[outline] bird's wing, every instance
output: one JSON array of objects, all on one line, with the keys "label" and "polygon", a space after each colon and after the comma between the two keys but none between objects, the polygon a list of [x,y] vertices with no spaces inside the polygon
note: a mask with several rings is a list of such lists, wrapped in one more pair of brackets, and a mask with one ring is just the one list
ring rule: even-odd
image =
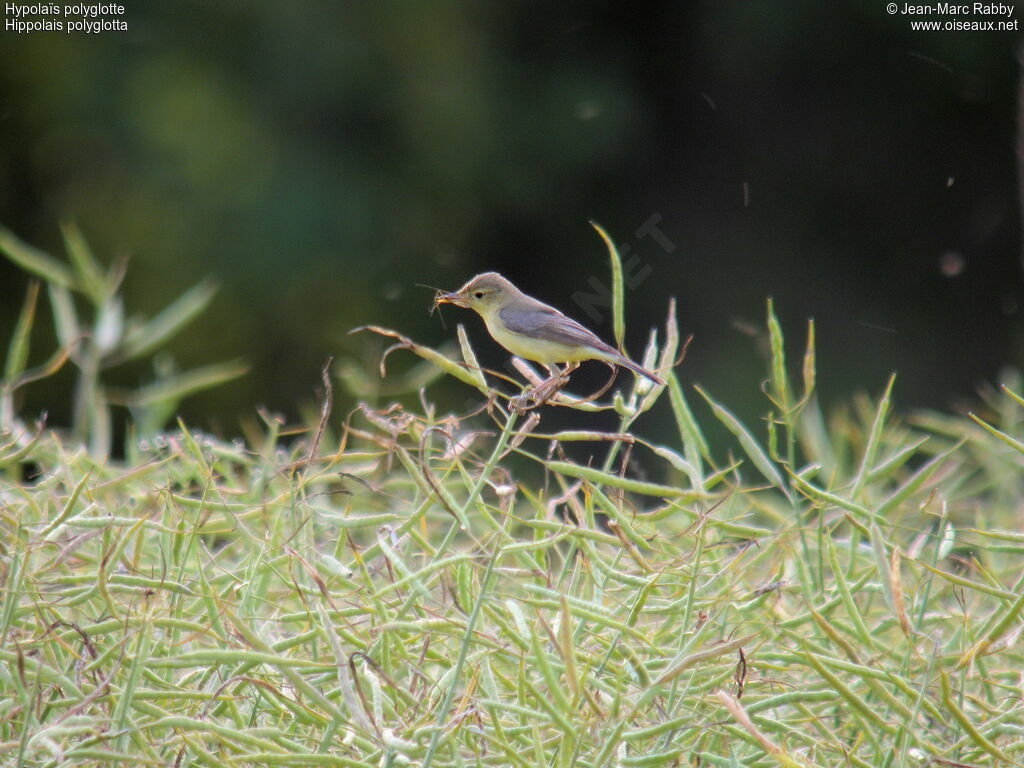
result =
[{"label": "bird's wing", "polygon": [[507,328],[514,333],[526,334],[532,337],[572,346],[586,345],[611,355],[618,355],[616,351],[584,326],[552,308],[538,302],[539,306],[523,309],[506,307],[500,310],[500,319]]}]

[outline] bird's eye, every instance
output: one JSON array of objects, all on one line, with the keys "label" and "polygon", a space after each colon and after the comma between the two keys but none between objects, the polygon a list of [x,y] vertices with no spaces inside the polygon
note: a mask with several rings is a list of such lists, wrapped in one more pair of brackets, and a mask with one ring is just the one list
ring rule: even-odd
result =
[{"label": "bird's eye", "polygon": [[476,291],[473,296],[477,299],[481,299],[484,297],[485,293],[482,291]]}]

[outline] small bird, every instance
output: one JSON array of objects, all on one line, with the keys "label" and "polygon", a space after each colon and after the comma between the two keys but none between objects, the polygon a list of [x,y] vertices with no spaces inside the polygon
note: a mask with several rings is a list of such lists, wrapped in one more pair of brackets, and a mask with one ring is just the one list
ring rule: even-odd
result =
[{"label": "small bird", "polygon": [[554,308],[525,294],[503,276],[495,272],[487,272],[475,276],[455,292],[439,292],[435,298],[435,306],[444,303],[472,309],[482,317],[491,336],[506,349],[516,356],[548,366],[558,363],[572,364],[587,360],[598,360],[626,367],[660,385],[665,385],[664,380],[631,360],[576,321]]}]

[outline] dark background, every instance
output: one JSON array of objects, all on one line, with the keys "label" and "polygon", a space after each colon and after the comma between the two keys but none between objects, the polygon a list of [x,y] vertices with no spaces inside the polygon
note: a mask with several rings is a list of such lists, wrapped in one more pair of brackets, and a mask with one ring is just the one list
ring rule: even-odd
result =
[{"label": "dark background", "polygon": [[[774,296],[793,353],[800,353],[807,316],[818,321],[820,386],[828,402],[862,389],[877,393],[891,370],[899,371],[896,400],[904,407],[950,407],[1022,360],[1022,298],[1017,153],[1018,34],[1011,32],[919,32],[880,2],[798,0],[770,3],[493,3],[173,2],[156,0],[127,8],[128,33],[3,35],[0,47],[0,223],[53,254],[62,254],[58,222],[74,218],[102,259],[129,253],[128,310],[151,315],[206,274],[223,284],[212,308],[171,347],[182,368],[243,355],[254,367],[245,379],[186,401],[185,417],[231,434],[258,403],[293,416],[311,399],[329,353],[373,363],[375,345],[346,331],[364,323],[385,324],[433,345],[454,337],[454,322],[465,321],[488,363],[504,360],[474,319],[453,308],[429,317],[430,292],[416,283],[455,288],[474,273],[493,268],[611,338],[610,317],[595,323],[570,298],[608,275],[606,251],[587,221],[594,218],[634,255],[642,282],[627,294],[628,348],[639,357],[648,328],[662,320],[668,296],[678,297],[682,329],[696,337],[682,372],[747,416],[767,409],[756,385],[766,372],[759,337],[766,296]],[[0,261],[0,340],[9,338],[28,279],[7,261]],[[68,419],[70,371],[30,391],[25,411],[49,410],[52,424]],[[150,369],[130,366],[116,374],[126,385],[144,382]],[[53,350],[40,327],[32,362]],[[656,222],[660,237],[636,237],[644,222]]]}]

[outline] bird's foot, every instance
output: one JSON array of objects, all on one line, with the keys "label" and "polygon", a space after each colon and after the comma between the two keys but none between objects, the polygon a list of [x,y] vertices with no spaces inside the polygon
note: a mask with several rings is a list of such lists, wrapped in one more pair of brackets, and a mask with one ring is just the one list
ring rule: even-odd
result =
[{"label": "bird's foot", "polygon": [[568,383],[570,374],[578,367],[579,363],[568,363],[564,369],[550,368],[552,376],[510,400],[510,406],[513,412],[520,414],[537,408],[551,401]]}]

